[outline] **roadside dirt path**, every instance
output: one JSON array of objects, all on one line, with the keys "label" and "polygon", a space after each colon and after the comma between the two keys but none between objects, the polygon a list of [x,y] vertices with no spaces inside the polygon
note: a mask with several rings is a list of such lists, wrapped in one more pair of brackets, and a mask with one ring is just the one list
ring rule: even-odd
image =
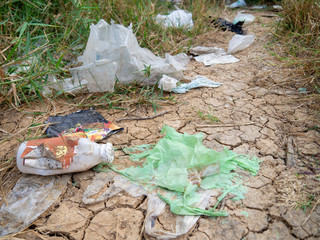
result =
[{"label": "roadside dirt path", "polygon": [[[303,201],[307,191],[319,191],[319,183],[313,181],[309,174],[296,174],[307,170],[301,166],[303,160],[320,155],[320,133],[309,128],[315,125],[320,125],[304,105],[299,105],[295,100],[302,96],[295,90],[281,87],[279,83],[286,79],[294,78],[289,68],[284,69],[282,63],[277,61],[264,47],[271,38],[269,25],[276,19],[262,16],[270,13],[248,11],[256,16],[255,22],[247,27],[248,32],[256,35],[256,41],[247,49],[234,55],[241,60],[237,63],[207,67],[193,60],[189,64],[185,76],[203,75],[215,81],[223,83],[222,87],[196,89],[182,95],[175,94],[177,103],[162,106],[158,113],[167,110],[172,111],[163,116],[149,120],[123,121],[117,124],[125,128],[122,133],[111,136],[108,140],[115,145],[131,145],[155,143],[162,137],[159,131],[165,123],[178,131],[191,134],[202,132],[205,136],[204,145],[219,151],[226,147],[240,154],[254,154],[263,160],[259,174],[246,183],[248,189],[245,200],[235,203],[227,199],[220,207],[229,213],[228,217],[215,218],[201,217],[194,228],[179,239],[245,239],[249,240],[258,239],[320,239],[320,207],[317,201],[313,208],[308,208],[304,211],[296,206]],[[143,231],[143,222],[146,215],[146,197],[134,198],[123,192],[106,201],[92,205],[85,205],[81,203],[82,194],[96,173],[92,171],[74,174],[66,192],[56,204],[49,209],[25,231],[16,235],[14,239],[48,239],[52,240],[73,239],[150,239]],[[24,112],[43,111],[43,106],[25,107],[21,113],[14,110],[5,110],[1,120],[1,129],[11,133],[26,127],[34,121],[43,122],[43,116],[33,118]],[[234,34],[229,32],[213,31],[198,38],[198,46],[217,46],[227,49],[228,42]],[[157,228],[167,230],[175,230],[175,216],[167,209],[157,220]],[[15,156],[18,144],[17,140],[1,143],[1,159],[9,159]],[[55,108],[48,109],[47,114],[67,114],[79,109],[55,103]],[[109,111],[98,109],[107,120],[114,121],[123,117],[124,112],[115,110]],[[137,116],[153,115],[152,109],[141,108],[131,113]],[[203,119],[204,114],[217,117],[221,123],[211,123],[208,117]],[[2,187],[2,193],[6,192],[15,184],[13,180]],[[15,169],[6,179],[17,179],[19,173]],[[23,135],[18,134],[17,138],[23,139]]]}]

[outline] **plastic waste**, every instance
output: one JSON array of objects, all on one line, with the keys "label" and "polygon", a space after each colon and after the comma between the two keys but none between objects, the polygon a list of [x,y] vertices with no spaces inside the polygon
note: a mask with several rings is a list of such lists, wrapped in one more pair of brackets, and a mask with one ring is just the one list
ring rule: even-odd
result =
[{"label": "plastic waste", "polygon": [[[207,148],[202,144],[203,136],[202,134],[191,135],[178,133],[172,128],[164,126],[162,132],[167,134],[151,150],[149,149],[144,152],[132,155],[145,159],[145,163],[140,167],[133,167],[117,169],[117,166],[112,164],[108,166],[116,172],[122,174],[125,178],[115,175],[109,170],[103,175],[97,176],[84,193],[83,202],[91,203],[95,201],[101,201],[106,199],[99,198],[99,194],[107,199],[115,192],[119,193],[122,189],[134,196],[148,195],[148,207],[145,222],[145,232],[150,235],[159,239],[171,239],[186,233],[197,221],[200,215],[212,216],[227,216],[226,211],[216,211],[217,204],[224,199],[228,193],[234,194],[234,200],[243,199],[245,190],[242,185],[251,175],[255,175],[259,169],[259,162],[257,158],[244,155],[239,155],[227,149],[219,152]],[[163,211],[166,204],[169,204],[171,211],[176,214],[176,230],[173,232],[160,230],[155,228],[155,222],[157,218]],[[222,193],[217,199],[217,203],[212,209],[207,209],[210,199],[215,191],[214,189],[220,190]],[[97,171],[105,171],[106,168],[101,164],[94,168]]]},{"label": "plastic waste", "polygon": [[48,120],[44,123],[51,124],[46,130],[46,134],[49,138],[56,137],[70,133],[81,132],[85,133],[86,137],[93,141],[98,142],[122,130],[122,128],[107,120],[97,111],[94,109],[87,110],[83,110],[72,113],[71,114],[55,116],[50,116]]},{"label": "plastic waste", "polygon": [[228,30],[229,31],[234,32],[238,34],[243,34],[244,32],[242,28],[244,21],[240,21],[234,24],[229,22],[226,20],[222,18],[217,18],[219,19],[215,19],[210,23],[212,23],[217,27],[224,31]]},{"label": "plastic waste", "polygon": [[245,1],[243,0],[239,0],[235,2],[230,5],[226,5],[226,7],[233,8],[246,7],[247,5]]},{"label": "plastic waste", "polygon": [[[227,54],[224,50],[220,48],[214,47],[215,48],[207,49],[212,53],[204,54],[194,57],[196,61],[201,62],[206,66],[216,65],[217,64],[221,64],[234,63],[239,61],[240,60],[231,55],[227,55]],[[192,48],[191,50],[193,52],[195,52]],[[196,51],[197,52],[199,52],[197,48]],[[204,50],[203,48],[202,53]]]},{"label": "plastic waste", "polygon": [[[143,195],[147,195],[147,191],[141,186],[131,182],[127,179],[120,175],[116,175],[116,173],[110,170],[110,171],[98,173],[94,178],[92,182],[86,189],[82,197],[82,202],[85,204],[91,204],[96,203],[107,200],[109,198],[119,193],[124,190],[134,197],[139,197]],[[107,189],[106,186],[110,186]]]},{"label": "plastic waste", "polygon": [[173,92],[178,93],[185,93],[190,90],[195,88],[204,87],[218,87],[222,85],[221,83],[215,82],[203,76],[200,75],[193,77],[190,83],[185,83],[180,85],[172,90]]},{"label": "plastic waste", "polygon": [[[104,20],[100,20],[96,25],[91,25],[89,38],[83,55],[77,59],[84,64],[83,66],[70,70],[73,74],[73,78],[79,81],[88,81],[88,86],[91,85],[94,91],[99,90],[95,88],[101,85],[104,81],[109,81],[103,85],[111,90],[116,75],[119,82],[126,83],[137,81],[149,85],[154,85],[164,74],[181,80],[183,76],[182,72],[189,61],[187,55],[183,53],[173,56],[166,54],[165,59],[155,56],[150,50],[140,47],[136,38],[133,33],[131,25],[127,28],[122,25],[112,23],[108,24]],[[99,68],[92,78],[90,75],[98,61],[103,60]],[[143,71],[150,66],[150,76],[146,78]]]},{"label": "plastic waste", "polygon": [[113,92],[115,83],[115,77],[117,69],[117,63],[106,59],[101,59],[103,60],[98,60],[80,67],[70,69],[72,74],[73,78],[78,79],[79,82],[87,81],[87,87],[90,92],[107,92],[105,91]]},{"label": "plastic waste", "polygon": [[[182,84],[177,80],[173,78],[170,78],[166,76],[162,79],[161,80],[158,87],[161,89],[161,88],[165,91],[170,92],[181,93],[185,93],[190,90],[195,88],[204,87],[218,87],[222,85],[221,83],[218,83],[211,80],[203,76],[199,75],[189,79],[192,81],[189,83],[182,83]],[[179,83],[180,85],[177,84]]]},{"label": "plastic waste", "polygon": [[249,8],[252,9],[257,10],[264,9],[268,6],[264,4],[262,5],[255,5]]},{"label": "plastic waste", "polygon": [[174,78],[166,76],[167,75],[162,75],[164,76],[160,79],[158,87],[159,89],[163,89],[163,91],[171,92],[173,88],[176,88],[177,86],[178,80]]},{"label": "plastic waste", "polygon": [[249,47],[253,42],[255,37],[254,35],[248,35],[244,36],[236,34],[231,40],[230,40],[228,48],[228,52],[226,53],[234,53],[242,50]]},{"label": "plastic waste", "polygon": [[97,165],[102,162],[107,163],[111,163],[114,158],[114,151],[111,143],[103,144],[98,144],[87,138],[83,133],[79,132],[54,138],[36,139],[21,143],[17,153],[17,167],[21,172],[26,173],[40,175],[53,175],[85,171]]},{"label": "plastic waste", "polygon": [[273,5],[272,7],[274,11],[282,11],[283,9],[284,8],[280,5]]},{"label": "plastic waste", "polygon": [[56,176],[48,176],[48,177],[29,175],[24,175],[23,174],[6,198],[7,202],[3,204],[0,210],[0,237],[10,234],[19,232],[27,227],[51,206],[66,189],[67,183],[70,179],[70,175]]},{"label": "plastic waste", "polygon": [[189,51],[191,54],[197,56],[205,54],[214,53],[218,55],[221,55],[225,53],[225,52],[222,48],[214,47],[207,47],[201,46],[198,46],[191,48]]},{"label": "plastic waste", "polygon": [[164,27],[175,27],[173,28],[185,27],[189,29],[191,29],[193,26],[192,13],[187,12],[179,9],[172,12],[168,15],[164,15],[158,14],[156,17],[156,22]]},{"label": "plastic waste", "polygon": [[233,24],[237,24],[239,22],[251,23],[252,22],[256,19],[255,18],[252,14],[246,14],[242,12],[244,11],[242,11],[238,13],[235,18],[233,22]]},{"label": "plastic waste", "polygon": [[45,95],[49,95],[52,94],[53,90],[57,91],[58,92],[62,91],[67,92],[77,93],[86,88],[88,83],[86,79],[81,80],[72,78],[63,79],[61,80],[56,78],[53,74],[49,74],[46,83],[43,87],[42,93]]}]

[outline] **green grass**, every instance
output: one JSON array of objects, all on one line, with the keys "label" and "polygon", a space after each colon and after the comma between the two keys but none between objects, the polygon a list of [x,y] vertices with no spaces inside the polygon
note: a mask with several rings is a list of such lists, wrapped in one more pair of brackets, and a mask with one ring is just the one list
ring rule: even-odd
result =
[{"label": "green grass", "polygon": [[303,99],[312,107],[319,110],[320,96],[320,33],[320,2],[317,0],[283,0],[281,3],[283,8],[283,12],[281,12],[282,21],[279,21],[275,32],[276,39],[282,43],[284,51],[278,52],[277,56],[282,60],[288,63],[296,72],[295,81],[289,82],[289,84],[293,85],[297,88],[305,87],[312,93]]},{"label": "green grass", "polygon": [[[219,118],[210,113],[206,114],[203,111],[199,110],[197,112],[199,118],[206,121],[207,122],[211,123],[215,123],[220,122]],[[214,112],[209,106],[209,112],[213,112],[212,113]]]},{"label": "green grass", "polygon": [[[90,31],[90,24],[97,23],[101,18],[109,22],[113,20],[117,23],[127,26],[132,23],[133,30],[141,47],[145,47],[151,50],[154,54],[162,56],[166,53],[175,54],[185,51],[194,42],[194,37],[209,30],[206,20],[208,16],[209,6],[214,6],[216,2],[211,0],[186,1],[181,8],[191,11],[195,25],[191,31],[180,28],[164,29],[155,23],[154,17],[159,13],[164,14],[174,9],[172,3],[147,0],[126,0],[122,1],[106,0],[90,0],[86,1],[74,0],[61,0],[57,1],[41,0],[26,1],[18,0],[9,0],[0,2],[0,76],[5,73],[0,82],[0,104],[12,103],[17,106],[36,100],[43,101],[42,90],[44,86],[48,84],[48,77],[51,73],[58,79],[64,79],[70,77],[69,68],[75,66],[77,57],[83,53]],[[65,96],[70,97],[67,93],[62,92]],[[148,72],[146,67],[146,77]]]}]

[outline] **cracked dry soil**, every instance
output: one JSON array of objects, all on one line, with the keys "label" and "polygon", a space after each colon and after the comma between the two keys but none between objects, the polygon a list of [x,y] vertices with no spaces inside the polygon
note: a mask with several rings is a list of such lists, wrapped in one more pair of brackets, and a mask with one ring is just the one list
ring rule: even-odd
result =
[{"label": "cracked dry soil", "polygon": [[[201,217],[195,226],[185,235],[178,239],[269,239],[320,239],[320,206],[316,205],[303,211],[295,206],[309,180],[307,175],[295,176],[300,170],[298,166],[300,156],[314,156],[320,153],[318,132],[307,128],[319,124],[304,105],[299,105],[295,100],[300,97],[296,90],[281,87],[278,83],[285,79],[294,78],[289,69],[283,67],[264,47],[271,38],[269,25],[276,19],[264,17],[268,12],[250,12],[256,16],[255,23],[247,26],[248,32],[256,35],[256,41],[248,48],[234,55],[241,60],[238,63],[206,67],[192,60],[189,64],[185,76],[203,75],[215,81],[223,83],[222,87],[196,89],[182,95],[175,94],[177,103],[162,104],[159,112],[169,110],[170,112],[160,117],[148,120],[121,121],[117,124],[125,128],[123,132],[112,136],[107,140],[116,146],[155,143],[162,137],[159,131],[165,123],[178,131],[193,134],[201,132],[205,135],[204,145],[219,151],[226,147],[240,154],[253,154],[262,159],[261,168],[257,176],[251,178],[246,184],[248,188],[245,199],[241,202],[225,201],[219,207],[230,213],[228,217],[215,218]],[[123,192],[105,201],[91,205],[84,205],[81,201],[82,194],[96,173],[91,171],[73,175],[66,191],[55,205],[51,207],[27,229],[15,236],[15,239],[48,239],[52,240],[73,239],[152,239],[143,232],[143,224],[147,206],[145,197],[135,198]],[[43,121],[43,114],[34,119],[22,112],[42,111],[43,106],[36,104],[19,112],[7,108],[1,118],[1,128],[11,133],[29,125],[34,121]],[[198,38],[197,43],[201,46],[216,46],[226,48],[233,34],[229,32],[213,31]],[[166,230],[175,230],[175,216],[167,209],[157,220],[155,227]],[[47,109],[48,115],[69,113],[81,109],[59,102],[53,102]],[[19,143],[13,140],[2,143],[2,159],[14,157]],[[108,111],[98,109],[107,119],[114,122],[123,116],[123,111],[115,110]],[[140,107],[130,114],[138,116],[153,116],[152,109]],[[287,151],[289,141],[294,143],[293,148],[295,159],[295,166],[291,167]],[[219,119],[221,123],[211,123],[199,117],[199,111],[204,114],[213,115]],[[17,179],[19,175],[18,170],[11,172],[11,179]],[[7,192],[14,182],[3,187],[3,191]],[[21,134],[16,137],[24,138]]]}]

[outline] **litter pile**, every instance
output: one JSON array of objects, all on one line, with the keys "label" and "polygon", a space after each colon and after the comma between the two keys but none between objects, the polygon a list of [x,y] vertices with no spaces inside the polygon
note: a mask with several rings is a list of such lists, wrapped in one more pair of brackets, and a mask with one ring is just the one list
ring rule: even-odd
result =
[{"label": "litter pile", "polygon": [[[251,176],[257,174],[259,167],[259,160],[255,157],[251,157],[244,155],[239,155],[227,149],[219,152],[207,148],[202,144],[203,134],[190,135],[185,133],[181,134],[176,131],[172,127],[164,126],[162,132],[165,136],[154,147],[140,153],[130,154],[133,161],[144,161],[142,167],[132,167],[123,169],[122,166],[108,165],[114,172],[109,171],[109,168],[105,169],[103,164],[96,167],[95,171],[107,171],[106,174],[97,175],[90,186],[89,185],[83,196],[82,201],[86,204],[91,204],[95,202],[103,201],[124,190],[136,197],[143,195],[148,195],[148,212],[145,221],[146,233],[152,236],[162,239],[169,239],[174,238],[189,231],[192,226],[196,223],[200,215],[211,216],[228,216],[226,212],[217,210],[218,204],[229,194],[233,195],[233,200],[239,200],[244,198],[245,189],[242,184],[246,180]],[[154,223],[165,207],[165,203],[169,205],[171,211],[177,215],[176,226],[176,232],[170,232],[160,231],[154,228]],[[221,191],[213,208],[207,209],[213,193],[212,189]],[[114,174],[115,172],[120,173],[124,178]],[[110,187],[105,188],[112,183]]]},{"label": "litter pile", "polygon": [[[218,205],[228,194],[236,201],[244,198],[245,187],[241,183],[259,171],[259,160],[255,157],[239,155],[225,148],[221,153],[205,147],[202,143],[203,138],[201,134],[192,135],[178,133],[172,128],[164,126],[162,132],[165,136],[154,146],[137,146],[141,153],[133,153],[128,147],[127,152],[133,161],[143,161],[142,167],[124,168],[113,163],[114,151],[112,143],[100,144],[97,143],[124,129],[107,120],[95,110],[86,110],[63,116],[51,116],[46,123],[50,124],[46,131],[48,138],[31,140],[21,144],[17,154],[17,166],[21,172],[44,176],[35,176],[23,175],[7,197],[8,204],[3,204],[0,210],[0,236],[21,231],[29,225],[54,203],[65,189],[70,177],[69,173],[85,171],[95,166],[95,170],[102,173],[97,174],[84,193],[82,199],[83,204],[90,204],[105,200],[124,190],[135,197],[144,195],[148,196],[148,212],[145,219],[145,232],[151,236],[163,239],[172,239],[188,232],[201,215],[213,217],[220,216],[227,216],[227,212],[217,210]],[[57,89],[63,86],[66,92],[86,86],[90,92],[113,91],[116,77],[120,82],[128,83],[138,79],[144,84],[153,85],[159,82],[158,87],[165,91],[177,93],[185,93],[191,89],[202,87],[218,87],[222,85],[203,76],[193,77],[190,83],[179,83],[183,76],[182,72],[189,61],[189,57],[185,53],[174,56],[167,54],[164,59],[156,56],[149,50],[140,47],[131,26],[127,27],[101,20],[95,25],[91,25],[90,35],[84,54],[78,59],[84,65],[71,69],[72,78],[66,79],[62,85],[54,78],[50,79],[53,88]],[[227,51],[217,47],[194,47],[190,51],[196,61],[208,66],[239,62],[232,54],[246,48],[254,41],[254,35],[243,35],[242,27],[244,23],[253,21],[254,17],[240,12],[232,24],[221,18],[214,23],[220,28],[238,33],[231,40]],[[168,15],[157,15],[157,21],[165,27],[186,27],[190,29],[193,25],[192,14],[178,9]],[[170,205],[170,210],[177,215],[175,232],[163,231],[155,228],[155,221],[165,208],[166,204]],[[150,76],[145,78],[144,69],[150,68]],[[216,200],[213,207],[209,207],[213,196]],[[235,5],[243,5],[244,1],[240,0]],[[21,209],[30,209],[30,211],[21,211]],[[61,176],[49,176],[66,174]]]}]

